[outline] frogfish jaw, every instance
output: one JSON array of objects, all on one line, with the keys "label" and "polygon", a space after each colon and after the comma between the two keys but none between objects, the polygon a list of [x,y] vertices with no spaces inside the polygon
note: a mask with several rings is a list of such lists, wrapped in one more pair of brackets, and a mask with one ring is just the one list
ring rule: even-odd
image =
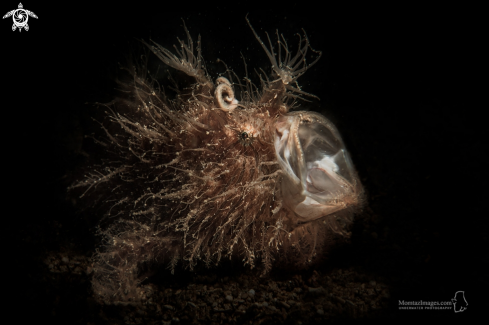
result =
[{"label": "frogfish jaw", "polygon": [[322,218],[332,217],[344,210],[352,212],[345,215],[351,215],[363,205],[363,188],[339,133],[335,126],[323,116],[314,112],[297,111],[289,113],[279,118],[275,125],[274,145],[277,158],[285,176],[282,181],[282,193],[284,204],[293,212],[300,223],[308,222]]}]

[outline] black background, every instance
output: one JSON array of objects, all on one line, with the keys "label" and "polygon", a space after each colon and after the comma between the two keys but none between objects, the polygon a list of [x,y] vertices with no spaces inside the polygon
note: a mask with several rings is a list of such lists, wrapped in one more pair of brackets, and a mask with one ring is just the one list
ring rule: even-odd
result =
[{"label": "black background", "polygon": [[[245,21],[246,14],[262,38],[278,29],[295,49],[298,33],[304,28],[314,49],[322,51],[323,55],[319,62],[298,80],[303,90],[319,96],[321,100],[303,104],[303,108],[321,112],[334,122],[342,134],[369,195],[370,208],[378,215],[377,231],[388,228],[389,235],[382,245],[375,242],[361,245],[361,224],[354,229],[353,248],[345,250],[348,256],[332,260],[339,265],[368,265],[369,271],[390,277],[394,306],[397,300],[448,300],[459,290],[465,291],[469,306],[465,318],[488,302],[487,215],[482,208],[487,200],[487,130],[485,123],[486,104],[473,104],[472,99],[481,89],[476,83],[479,67],[480,40],[474,37],[479,28],[471,15],[457,10],[426,12],[424,8],[412,9],[411,13],[393,8],[361,10],[356,14],[295,5],[285,11],[244,9],[237,12],[219,4],[210,11],[172,11],[164,6],[136,4],[102,8],[96,5],[58,7],[25,1],[24,8],[35,12],[39,19],[29,18],[30,31],[12,32],[10,18],[1,21],[2,107],[3,223],[3,271],[12,312],[19,317],[31,316],[39,320],[50,316],[56,294],[45,280],[46,267],[40,259],[47,251],[58,250],[70,242],[88,255],[96,243],[89,225],[76,217],[75,210],[66,198],[66,175],[81,163],[78,135],[91,132],[94,127],[90,117],[99,113],[88,103],[109,101],[114,93],[113,79],[128,53],[142,51],[138,40],[151,38],[167,48],[185,38],[181,17],[193,36],[201,34],[204,59],[213,78],[225,69],[215,61],[219,57],[240,76],[244,75],[240,50],[247,59],[248,68],[268,68],[270,62]],[[82,319],[86,306],[73,306],[67,293],[62,296],[68,311],[55,320],[68,324],[71,318]],[[0,6],[4,12],[15,9],[18,4],[13,3]],[[406,317],[395,310],[385,314],[394,317]],[[400,247],[400,253],[390,253],[393,245]],[[421,314],[410,313],[409,317],[421,319]],[[88,293],[88,284],[80,287]]]}]

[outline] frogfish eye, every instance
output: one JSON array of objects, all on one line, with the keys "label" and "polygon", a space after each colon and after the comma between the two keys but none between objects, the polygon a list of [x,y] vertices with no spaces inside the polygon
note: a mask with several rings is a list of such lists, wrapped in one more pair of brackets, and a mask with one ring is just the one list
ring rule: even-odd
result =
[{"label": "frogfish eye", "polygon": [[335,126],[322,115],[312,112],[293,112],[279,118],[276,123],[274,141],[277,158],[285,176],[282,182],[282,192],[285,203],[296,215],[300,221],[306,222],[327,216],[348,208],[353,208],[361,204],[363,189],[353,165],[339,133]]}]

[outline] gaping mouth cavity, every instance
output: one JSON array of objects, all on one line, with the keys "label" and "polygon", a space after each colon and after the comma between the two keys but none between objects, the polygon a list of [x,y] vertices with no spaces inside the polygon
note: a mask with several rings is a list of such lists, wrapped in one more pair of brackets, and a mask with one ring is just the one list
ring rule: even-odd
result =
[{"label": "gaping mouth cavity", "polygon": [[348,153],[338,131],[331,122],[321,115],[313,112],[293,112],[279,118],[276,124],[275,141],[275,149],[281,167],[284,171],[286,176],[282,185],[284,200],[289,207],[301,218],[301,222],[306,222],[318,219],[341,210],[358,201],[360,184]]}]

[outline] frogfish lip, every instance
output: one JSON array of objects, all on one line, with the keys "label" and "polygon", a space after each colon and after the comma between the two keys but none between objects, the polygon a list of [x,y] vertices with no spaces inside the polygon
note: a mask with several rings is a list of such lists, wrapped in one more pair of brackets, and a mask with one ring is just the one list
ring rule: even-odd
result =
[{"label": "frogfish lip", "polygon": [[338,131],[334,125],[322,115],[312,112],[297,111],[282,116],[276,121],[274,139],[275,152],[279,163],[285,175],[282,180],[282,193],[285,205],[293,211],[300,222],[306,222],[318,219],[335,213],[341,210],[359,205],[362,192],[362,187],[348,153]]}]

